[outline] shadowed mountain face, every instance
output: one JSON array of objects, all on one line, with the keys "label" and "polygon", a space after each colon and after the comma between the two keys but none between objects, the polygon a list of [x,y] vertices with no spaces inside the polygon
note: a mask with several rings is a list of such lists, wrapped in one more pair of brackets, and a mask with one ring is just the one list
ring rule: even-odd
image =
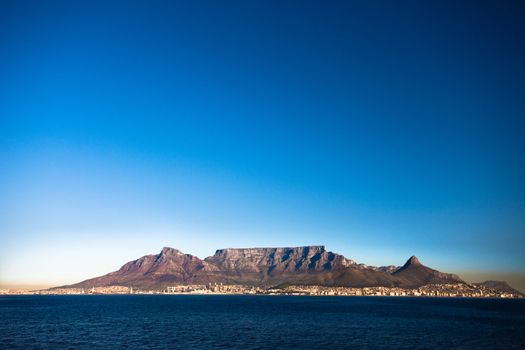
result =
[{"label": "shadowed mountain face", "polygon": [[422,265],[416,257],[412,257],[400,268],[395,266],[375,267],[357,263],[341,255],[325,250],[325,246],[307,246],[288,248],[266,248],[220,249],[213,255],[203,260],[172,248],[163,248],[158,255],[148,255],[125,264],[119,270],[100,277],[87,280],[71,286],[87,288],[114,285],[122,285],[148,289],[162,289],[169,285],[221,283],[228,284],[239,284],[259,286],[313,285],[360,287],[385,286],[416,287],[431,283],[464,283],[458,276],[439,272]]},{"label": "shadowed mountain face", "polygon": [[427,284],[454,283],[461,283],[463,282],[457,275],[444,273],[438,271],[427,267],[421,264],[416,256],[412,256],[403,266],[392,273],[392,275],[400,280],[401,285],[412,288]]}]

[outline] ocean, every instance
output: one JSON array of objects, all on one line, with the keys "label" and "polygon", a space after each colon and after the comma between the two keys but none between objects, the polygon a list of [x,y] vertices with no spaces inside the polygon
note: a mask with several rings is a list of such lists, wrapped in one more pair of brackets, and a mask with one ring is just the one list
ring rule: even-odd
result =
[{"label": "ocean", "polygon": [[0,349],[7,349],[261,349],[525,349],[525,300],[439,298],[378,297],[245,296],[227,295],[87,295],[83,296],[0,296]]}]

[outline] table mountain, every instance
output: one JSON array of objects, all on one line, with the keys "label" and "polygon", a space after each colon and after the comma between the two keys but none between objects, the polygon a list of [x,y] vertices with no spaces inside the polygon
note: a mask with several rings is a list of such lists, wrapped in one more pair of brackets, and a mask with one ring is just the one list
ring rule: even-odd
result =
[{"label": "table mountain", "polygon": [[127,263],[114,272],[69,286],[85,288],[114,285],[121,285],[147,289],[162,289],[169,285],[218,283],[263,286],[305,285],[344,286],[352,287],[393,286],[412,288],[431,283],[464,283],[458,276],[437,271],[422,265],[416,257],[412,257],[401,267],[392,266],[377,267],[360,264],[339,254],[327,251],[324,246],[304,246],[302,247],[223,249],[217,250],[215,254],[203,260],[195,256],[183,253],[175,249],[166,247],[158,254],[148,255]]}]

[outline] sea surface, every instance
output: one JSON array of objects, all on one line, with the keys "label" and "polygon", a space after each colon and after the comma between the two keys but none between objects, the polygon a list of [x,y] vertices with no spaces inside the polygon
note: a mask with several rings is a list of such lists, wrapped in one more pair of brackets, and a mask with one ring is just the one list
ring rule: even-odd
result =
[{"label": "sea surface", "polygon": [[290,349],[525,349],[525,300],[485,299],[385,297],[315,297],[293,296],[249,296],[147,295],[87,296],[0,296],[0,349],[30,349],[37,348],[62,349]]}]

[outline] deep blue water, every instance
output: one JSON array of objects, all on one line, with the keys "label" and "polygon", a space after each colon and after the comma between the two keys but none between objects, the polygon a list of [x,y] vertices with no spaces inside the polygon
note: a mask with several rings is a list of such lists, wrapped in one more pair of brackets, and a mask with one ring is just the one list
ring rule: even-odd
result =
[{"label": "deep blue water", "polygon": [[249,296],[191,296],[187,295],[125,296],[0,296],[0,349],[55,348],[93,349],[97,348],[272,349],[296,348],[305,349],[369,349],[390,348],[403,349],[525,349],[525,300],[446,299],[430,298]]}]

